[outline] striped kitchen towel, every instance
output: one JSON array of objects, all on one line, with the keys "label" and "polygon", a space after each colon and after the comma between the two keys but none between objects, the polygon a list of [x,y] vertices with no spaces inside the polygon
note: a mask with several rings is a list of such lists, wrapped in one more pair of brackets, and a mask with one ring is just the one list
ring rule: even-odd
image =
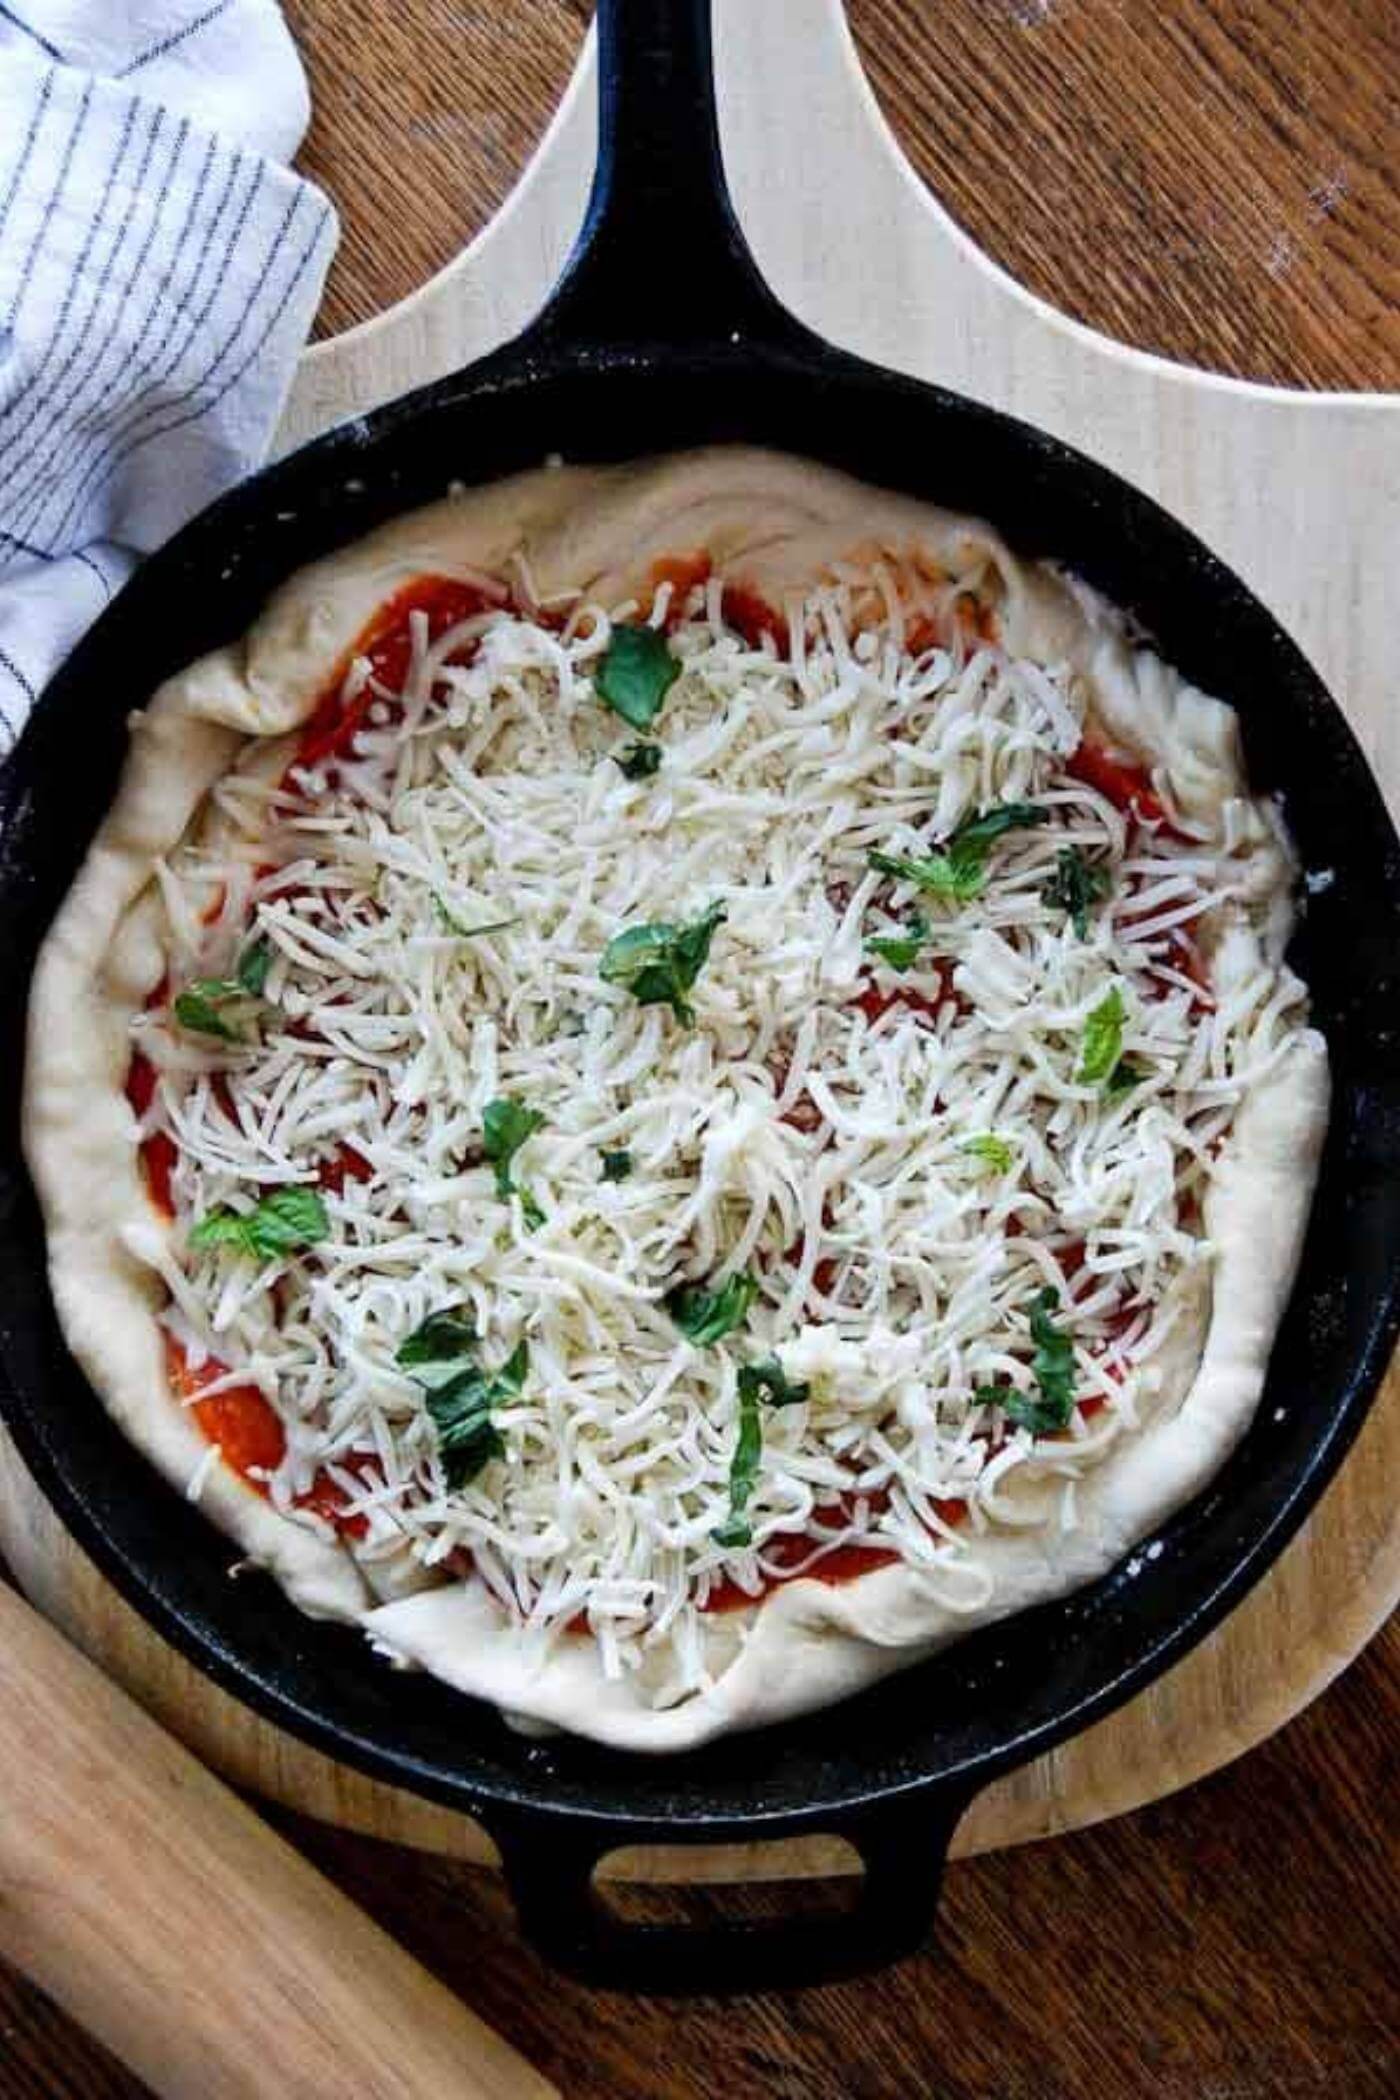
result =
[{"label": "striped kitchen towel", "polygon": [[309,118],[304,74],[274,0],[0,0],[0,754],[7,748],[48,676],[139,558],[264,457],[316,307],[338,230],[330,204],[286,167]]}]

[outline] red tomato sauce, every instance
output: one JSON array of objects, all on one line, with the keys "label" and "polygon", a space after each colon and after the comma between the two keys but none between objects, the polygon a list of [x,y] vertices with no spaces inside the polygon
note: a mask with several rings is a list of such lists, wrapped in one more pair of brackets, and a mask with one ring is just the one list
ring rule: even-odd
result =
[{"label": "red tomato sauce", "polygon": [[[174,1216],[172,1178],[178,1155],[174,1142],[167,1133],[156,1131],[142,1140],[139,1147],[140,1166],[152,1204],[168,1219]],[[156,1067],[141,1051],[134,1051],[130,1060],[124,1084],[125,1095],[137,1118],[144,1117],[154,1098],[157,1081]]]},{"label": "red tomato sauce", "polygon": [[918,1021],[935,1022],[946,993],[942,989],[942,979],[938,979],[938,990],[933,998],[924,991],[915,991],[911,985],[893,985],[887,991],[870,979],[849,1004],[859,1007],[873,1028],[895,1006],[905,1006]]},{"label": "red tomato sauce", "polygon": [[341,1143],[331,1158],[321,1163],[317,1171],[319,1187],[338,1195],[342,1193],[347,1180],[363,1183],[373,1178],[374,1169],[371,1164],[358,1150],[348,1143]]},{"label": "red tomato sauce", "polygon": [[[825,1119],[819,1107],[804,1088],[781,1114],[780,1121],[804,1134],[813,1134],[823,1127]],[[768,1068],[772,1081],[775,1097],[781,1096],[788,1083],[792,1063],[786,1052],[778,1052],[768,1059]]]},{"label": "red tomato sauce", "polygon": [[[173,1175],[179,1156],[175,1140],[165,1131],[155,1131],[142,1140],[139,1147],[140,1166],[152,1204],[167,1218],[174,1218]],[[154,1098],[158,1075],[152,1062],[139,1050],[132,1053],[124,1085],[126,1097],[137,1117],[144,1117]],[[212,1079],[211,1088],[220,1107],[229,1120],[237,1121],[225,1076],[218,1072]]]},{"label": "red tomato sauce", "polygon": [[[835,1256],[820,1256],[814,1265],[811,1280],[812,1289],[823,1297],[829,1296],[835,1285],[839,1269],[839,1258]],[[797,1266],[801,1261],[805,1245],[805,1236],[799,1236],[784,1252],[784,1260],[791,1266]],[[830,1230],[836,1221],[829,1197],[822,1205],[821,1224],[823,1230]]]},{"label": "red tomato sauce", "polygon": [[376,698],[368,682],[353,699],[345,700],[341,689],[353,659],[367,657],[373,681],[391,691],[401,691],[414,653],[411,613],[425,613],[431,642],[461,621],[504,604],[506,594],[442,577],[427,576],[413,579],[377,610],[330,676],[301,732],[293,769],[313,767],[347,752]]},{"label": "red tomato sauce", "polygon": [[[1167,936],[1171,952],[1170,967],[1177,975],[1188,979],[1192,987],[1189,1004],[1191,1013],[1206,1013],[1215,1011],[1216,1003],[1204,961],[1196,945],[1181,928],[1175,928]],[[1181,988],[1157,969],[1149,967],[1144,988],[1147,996],[1159,1001]]]},{"label": "red tomato sauce", "polygon": [[237,1128],[239,1119],[227,1076],[224,1072],[220,1071],[210,1075],[210,1092],[222,1115]]},{"label": "red tomato sauce", "polygon": [[147,1137],[140,1146],[141,1167],[152,1203],[167,1218],[174,1218],[173,1174],[178,1160],[178,1149],[168,1133],[157,1131]]},{"label": "red tomato sauce", "polygon": [[[256,1384],[234,1386],[200,1399],[203,1388],[227,1375],[228,1366],[211,1356],[195,1369],[181,1344],[167,1334],[165,1341],[167,1371],[172,1391],[193,1416],[207,1441],[218,1445],[222,1460],[257,1493],[266,1494],[265,1480],[249,1476],[251,1472],[273,1472],[285,1455],[285,1434],[277,1414]],[[312,1510],[351,1537],[362,1537],[368,1528],[364,1516],[347,1514],[345,1492],[322,1468],[297,1505]],[[346,1469],[360,1473],[371,1462],[348,1460]]]},{"label": "red tomato sauce", "polygon": [[772,609],[757,591],[741,583],[726,583],[722,590],[721,609],[724,622],[754,649],[761,648],[764,636],[771,635],[780,656],[786,656],[791,645],[787,618]]},{"label": "red tomato sauce", "polygon": [[1081,1238],[1073,1238],[1054,1249],[1056,1256],[1068,1282],[1071,1300],[1079,1296],[1081,1284],[1089,1280],[1082,1275],[1087,1255],[1086,1242]]},{"label": "red tomato sauce", "polygon": [[940,621],[927,611],[916,612],[907,620],[905,628],[905,647],[910,655],[919,656],[958,637],[970,648],[980,644],[995,645],[998,639],[997,615],[993,607],[980,604],[971,594],[965,594],[957,600],[951,621]]},{"label": "red tomato sauce", "polygon": [[1116,758],[1108,750],[1088,739],[1083,739],[1066,763],[1065,770],[1070,776],[1095,789],[1122,811],[1140,822],[1160,824],[1170,831],[1173,827],[1165,806],[1152,787],[1147,769]]},{"label": "red tomato sauce", "polygon": [[[356,1539],[363,1538],[370,1529],[365,1515],[350,1512],[347,1507],[347,1493],[325,1468],[320,1468],[313,1478],[310,1488],[297,1498],[297,1506],[309,1510],[331,1524],[344,1535]],[[352,1455],[339,1462],[343,1469],[362,1479],[368,1478],[374,1468],[370,1458]]]},{"label": "red tomato sauce", "polygon": [[839,1258],[834,1256],[821,1256],[814,1265],[811,1280],[813,1290],[823,1297],[829,1297],[834,1289],[839,1275]]},{"label": "red tomato sauce", "polygon": [[[1125,1362],[1112,1353],[1118,1342],[1136,1322],[1144,1308],[1140,1302],[1122,1305],[1108,1315],[1109,1337],[1102,1350],[1095,1351],[1102,1373],[1115,1383],[1120,1382],[1128,1368]],[[1079,1400],[1077,1404],[1080,1415],[1087,1420],[1101,1412],[1108,1404],[1106,1396],[1096,1392]]]},{"label": "red tomato sauce", "polygon": [[670,633],[682,622],[687,601],[692,591],[708,582],[712,572],[712,561],[707,551],[699,550],[694,553],[662,557],[653,562],[649,573],[652,590],[652,607],[654,611],[656,594],[664,583],[672,586],[662,624],[665,632]]},{"label": "red tomato sauce", "polygon": [[[873,1514],[889,1506],[889,1491],[875,1491],[862,1496],[843,1495],[833,1511],[837,1524],[824,1526],[815,1522],[807,1532],[779,1534],[763,1544],[762,1556],[771,1569],[775,1562],[782,1573],[764,1575],[762,1589],[755,1595],[727,1577],[711,1587],[701,1608],[705,1612],[727,1612],[750,1606],[790,1579],[820,1543],[822,1534],[850,1521],[857,1501],[864,1501]],[[835,1547],[801,1572],[803,1577],[835,1587],[895,1562],[901,1557],[895,1549],[866,1543],[848,1543]],[[966,1503],[959,1498],[935,1502],[934,1509],[941,1520],[955,1525],[966,1515]]]},{"label": "red tomato sauce", "polygon": [[132,1053],[123,1090],[137,1117],[145,1116],[154,1098],[157,1076],[154,1064],[139,1051]]},{"label": "red tomato sauce", "polygon": [[862,988],[853,1001],[872,1026],[886,1013],[896,1007],[905,1007],[921,1018],[933,1020],[944,1003],[951,1002],[959,1016],[972,1012],[972,1005],[955,986],[953,975],[954,965],[946,959],[934,958],[920,961],[920,969],[937,977],[938,987],[934,994],[928,995],[901,982],[886,986],[878,984],[870,970],[862,971]]},{"label": "red tomato sauce", "polygon": [[[259,1388],[253,1384],[231,1387],[205,1398],[197,1398],[204,1387],[227,1375],[228,1366],[209,1356],[198,1368],[192,1366],[182,1345],[167,1334],[165,1346],[168,1374],[173,1392],[193,1416],[208,1441],[218,1443],[224,1461],[245,1479],[252,1467],[274,1470],[285,1455],[285,1437],[279,1418]],[[249,1482],[261,1490],[261,1482]]]}]

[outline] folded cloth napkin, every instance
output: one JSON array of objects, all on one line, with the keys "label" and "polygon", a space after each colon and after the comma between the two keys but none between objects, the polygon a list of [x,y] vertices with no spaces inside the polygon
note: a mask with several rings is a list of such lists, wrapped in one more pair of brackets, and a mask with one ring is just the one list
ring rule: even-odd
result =
[{"label": "folded cloth napkin", "polygon": [[300,64],[275,0],[0,0],[0,754],[8,747],[45,680],[140,557],[264,457],[317,304],[338,231],[330,204],[285,166],[304,133],[310,107]]}]

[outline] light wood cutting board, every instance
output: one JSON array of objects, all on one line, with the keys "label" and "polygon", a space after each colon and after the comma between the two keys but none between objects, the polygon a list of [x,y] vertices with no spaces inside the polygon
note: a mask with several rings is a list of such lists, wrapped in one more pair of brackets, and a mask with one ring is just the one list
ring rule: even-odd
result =
[{"label": "light wood cutting board", "polygon": [[[1400,396],[1299,393],[1218,378],[1127,349],[1074,324],[1026,293],[976,250],[907,168],[864,81],[837,0],[716,0],[716,39],[725,155],[739,217],[773,289],[810,326],[853,351],[998,406],[1053,431],[1154,495],[1213,546],[1290,629],[1346,711],[1392,801],[1400,810],[1400,699],[1392,592],[1400,567]],[[1395,1364],[1354,1452],[1311,1521],[1268,1577],[1213,1637],[1128,1707],[977,1799],[957,1833],[954,1855],[1012,1844],[1122,1813],[1199,1778],[1251,1747],[1302,1709],[1356,1655],[1400,1597],[1400,1362]],[[206,1760],[239,1783],[342,1825],[479,1861],[494,1857],[488,1839],[470,1820],[363,1778],[281,1733],[223,1695],[159,1640],[98,1575],[43,1502],[8,1443],[0,1438],[0,1544],[28,1595]],[[445,272],[388,314],[306,354],[279,435],[279,450],[473,359],[521,327],[542,302],[581,221],[595,142],[591,47],[538,154],[497,219]],[[844,1871],[845,1850],[814,1838],[777,1846],[615,1854],[609,1870],[634,1879],[722,1879]]]}]

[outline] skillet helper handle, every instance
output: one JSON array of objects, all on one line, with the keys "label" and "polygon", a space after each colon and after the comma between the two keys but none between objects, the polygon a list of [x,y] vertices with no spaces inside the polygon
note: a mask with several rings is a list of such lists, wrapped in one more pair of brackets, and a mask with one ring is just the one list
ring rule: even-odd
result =
[{"label": "skillet helper handle", "polygon": [[716,115],[709,0],[597,0],[599,138],[597,164],[583,229],[548,304],[527,334],[547,343],[556,336],[570,344],[663,341],[675,347],[709,341],[731,347],[750,337],[794,336],[801,332],[763,283],[734,216],[724,175]]},{"label": "skillet helper handle", "polygon": [[165,2100],[321,2100],[330,2092],[398,2100],[558,2100],[557,2090],[322,1877],[13,1592],[0,1584],[0,1954],[54,1997]]},{"label": "skillet helper handle", "polygon": [[[865,1869],[855,1903],[842,1913],[767,1919],[718,1919],[711,1925],[628,1923],[594,1887],[593,1873],[604,1854],[653,1835],[594,1823],[553,1829],[527,1813],[517,1821],[494,1813],[489,1821],[523,1935],[553,1967],[595,1987],[680,1995],[729,1995],[820,1984],[876,1970],[920,1949],[932,1932],[949,1844],[971,1794],[939,1790],[914,1801],[898,1801],[833,1814],[825,1827],[854,1846]],[[694,1843],[730,1842],[735,1833],[707,1832]]]}]

